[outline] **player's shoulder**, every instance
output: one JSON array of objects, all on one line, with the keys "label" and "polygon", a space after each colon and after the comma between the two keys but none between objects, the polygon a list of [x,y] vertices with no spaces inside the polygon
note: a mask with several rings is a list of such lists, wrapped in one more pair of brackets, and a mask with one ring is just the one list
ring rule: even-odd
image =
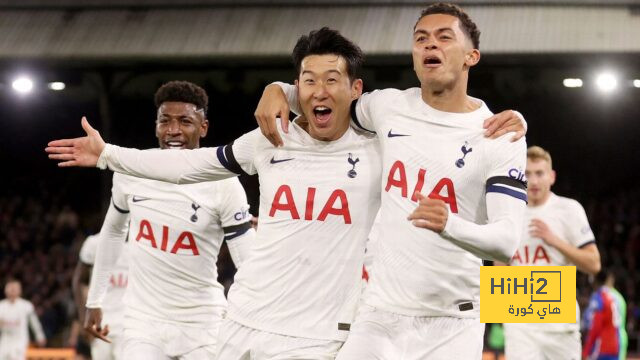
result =
[{"label": "player's shoulder", "polygon": [[82,248],[90,246],[95,246],[98,244],[99,236],[99,232],[98,234],[94,234],[87,236],[87,237],[83,243]]},{"label": "player's shoulder", "polygon": [[34,307],[31,301],[27,300],[23,298],[18,298],[16,301],[20,306],[28,311],[30,311],[34,310]]},{"label": "player's shoulder", "polygon": [[227,192],[231,192],[244,191],[244,190],[238,178],[236,177],[228,178],[216,181],[206,182],[211,186],[217,188],[218,191]]},{"label": "player's shoulder", "polygon": [[362,97],[363,100],[373,100],[388,103],[394,103],[399,100],[404,99],[412,99],[420,96],[420,88],[413,87],[415,88],[409,88],[404,90],[393,88],[377,89],[363,94]]},{"label": "player's shoulder", "polygon": [[584,208],[581,203],[574,199],[567,197],[562,196],[555,194],[551,195],[554,196],[556,205],[558,208],[569,213],[575,213],[575,211],[580,211],[584,212]]}]

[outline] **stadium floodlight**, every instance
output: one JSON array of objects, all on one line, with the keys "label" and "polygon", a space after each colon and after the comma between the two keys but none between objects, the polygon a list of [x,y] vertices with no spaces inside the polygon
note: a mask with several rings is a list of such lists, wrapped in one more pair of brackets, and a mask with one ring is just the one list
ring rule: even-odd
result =
[{"label": "stadium floodlight", "polygon": [[22,94],[26,94],[32,91],[33,87],[33,81],[29,78],[25,76],[20,76],[12,82],[12,88],[17,92]]},{"label": "stadium floodlight", "polygon": [[567,78],[563,80],[563,84],[565,87],[572,88],[578,88],[583,86],[583,82],[582,79],[578,78]]},{"label": "stadium floodlight", "polygon": [[637,88],[640,88],[640,79],[637,79],[633,80],[633,86]]},{"label": "stadium floodlight", "polygon": [[604,92],[610,92],[616,89],[618,82],[617,78],[611,73],[607,72],[604,72],[599,74],[596,78],[596,84],[598,89]]},{"label": "stadium floodlight", "polygon": [[48,83],[48,88],[51,90],[56,91],[60,91],[65,89],[66,88],[66,84],[63,82],[52,82]]}]

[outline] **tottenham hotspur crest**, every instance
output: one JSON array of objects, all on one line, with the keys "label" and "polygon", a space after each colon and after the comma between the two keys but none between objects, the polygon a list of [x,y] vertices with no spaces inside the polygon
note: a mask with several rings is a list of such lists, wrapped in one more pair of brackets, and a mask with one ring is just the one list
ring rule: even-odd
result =
[{"label": "tottenham hotspur crest", "polygon": [[192,208],[194,211],[193,215],[190,218],[191,221],[195,223],[196,222],[198,221],[197,211],[200,207],[198,204],[194,203],[192,203]]},{"label": "tottenham hotspur crest", "polygon": [[463,154],[463,156],[456,161],[455,164],[458,168],[460,168],[464,167],[465,164],[464,159],[468,153],[472,152],[472,148],[468,147],[469,145],[467,141],[466,140],[464,144],[461,148],[461,150]]},{"label": "tottenham hotspur crest", "polygon": [[355,170],[356,165],[359,161],[359,158],[353,159],[353,156],[350,152],[348,155],[348,163],[352,165],[352,169],[348,171],[348,175],[350,178],[354,178],[357,176],[357,172]]}]

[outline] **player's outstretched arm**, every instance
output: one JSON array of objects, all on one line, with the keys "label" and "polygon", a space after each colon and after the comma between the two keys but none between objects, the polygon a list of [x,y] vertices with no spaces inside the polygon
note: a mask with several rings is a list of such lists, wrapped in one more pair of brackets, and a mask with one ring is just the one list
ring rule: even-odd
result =
[{"label": "player's outstretched arm", "polygon": [[50,159],[62,161],[57,166],[64,167],[70,167],[74,166],[87,167],[92,167],[96,166],[99,157],[105,146],[105,143],[97,130],[93,129],[85,117],[82,117],[81,125],[87,136],[71,139],[64,139],[51,141],[45,149],[48,154]]},{"label": "player's outstretched arm", "polygon": [[118,147],[104,142],[97,131],[90,126],[87,120],[83,117],[82,124],[87,136],[81,138],[57,140],[51,142],[45,150],[49,155],[50,159],[63,161],[58,165],[63,167],[76,166],[96,166],[102,169],[108,168],[114,171],[128,175],[179,184],[219,180],[236,176],[240,173],[231,171],[224,165],[228,160],[225,155],[220,153],[219,148],[202,148],[190,150],[162,150],[158,149],[142,150]]},{"label": "player's outstretched arm", "polygon": [[512,110],[505,110],[485,120],[483,126],[485,129],[485,136],[490,138],[495,139],[509,132],[516,132],[510,141],[514,142],[525,136],[527,129],[527,124],[523,116],[518,111]]},{"label": "player's outstretched arm", "polygon": [[276,125],[277,118],[280,117],[283,131],[288,134],[289,116],[290,109],[287,96],[279,84],[270,84],[265,89],[260,99],[254,114],[263,135],[276,147],[284,145]]},{"label": "player's outstretched arm", "polygon": [[109,325],[102,326],[102,312],[100,308],[86,308],[85,321],[83,325],[85,331],[89,333],[93,336],[102,340],[108,343],[112,342],[106,337],[109,333]]}]

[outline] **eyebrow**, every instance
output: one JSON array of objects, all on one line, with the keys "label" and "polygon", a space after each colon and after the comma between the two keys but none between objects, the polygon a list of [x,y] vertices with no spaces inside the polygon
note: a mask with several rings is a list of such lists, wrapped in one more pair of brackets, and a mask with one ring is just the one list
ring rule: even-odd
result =
[{"label": "eyebrow", "polygon": [[[452,28],[448,27],[443,27],[445,28],[439,28],[434,31],[434,33],[441,33],[447,31],[449,31],[455,34],[455,32]],[[430,35],[429,34],[429,32],[423,29],[416,29],[414,32],[414,36],[418,34]]]},{"label": "eyebrow", "polygon": [[[339,75],[343,75],[342,74],[339,70],[332,69],[325,72],[323,73],[335,73]],[[302,70],[302,75],[307,74],[313,74],[315,73],[309,70],[304,70],[303,72]]]}]

